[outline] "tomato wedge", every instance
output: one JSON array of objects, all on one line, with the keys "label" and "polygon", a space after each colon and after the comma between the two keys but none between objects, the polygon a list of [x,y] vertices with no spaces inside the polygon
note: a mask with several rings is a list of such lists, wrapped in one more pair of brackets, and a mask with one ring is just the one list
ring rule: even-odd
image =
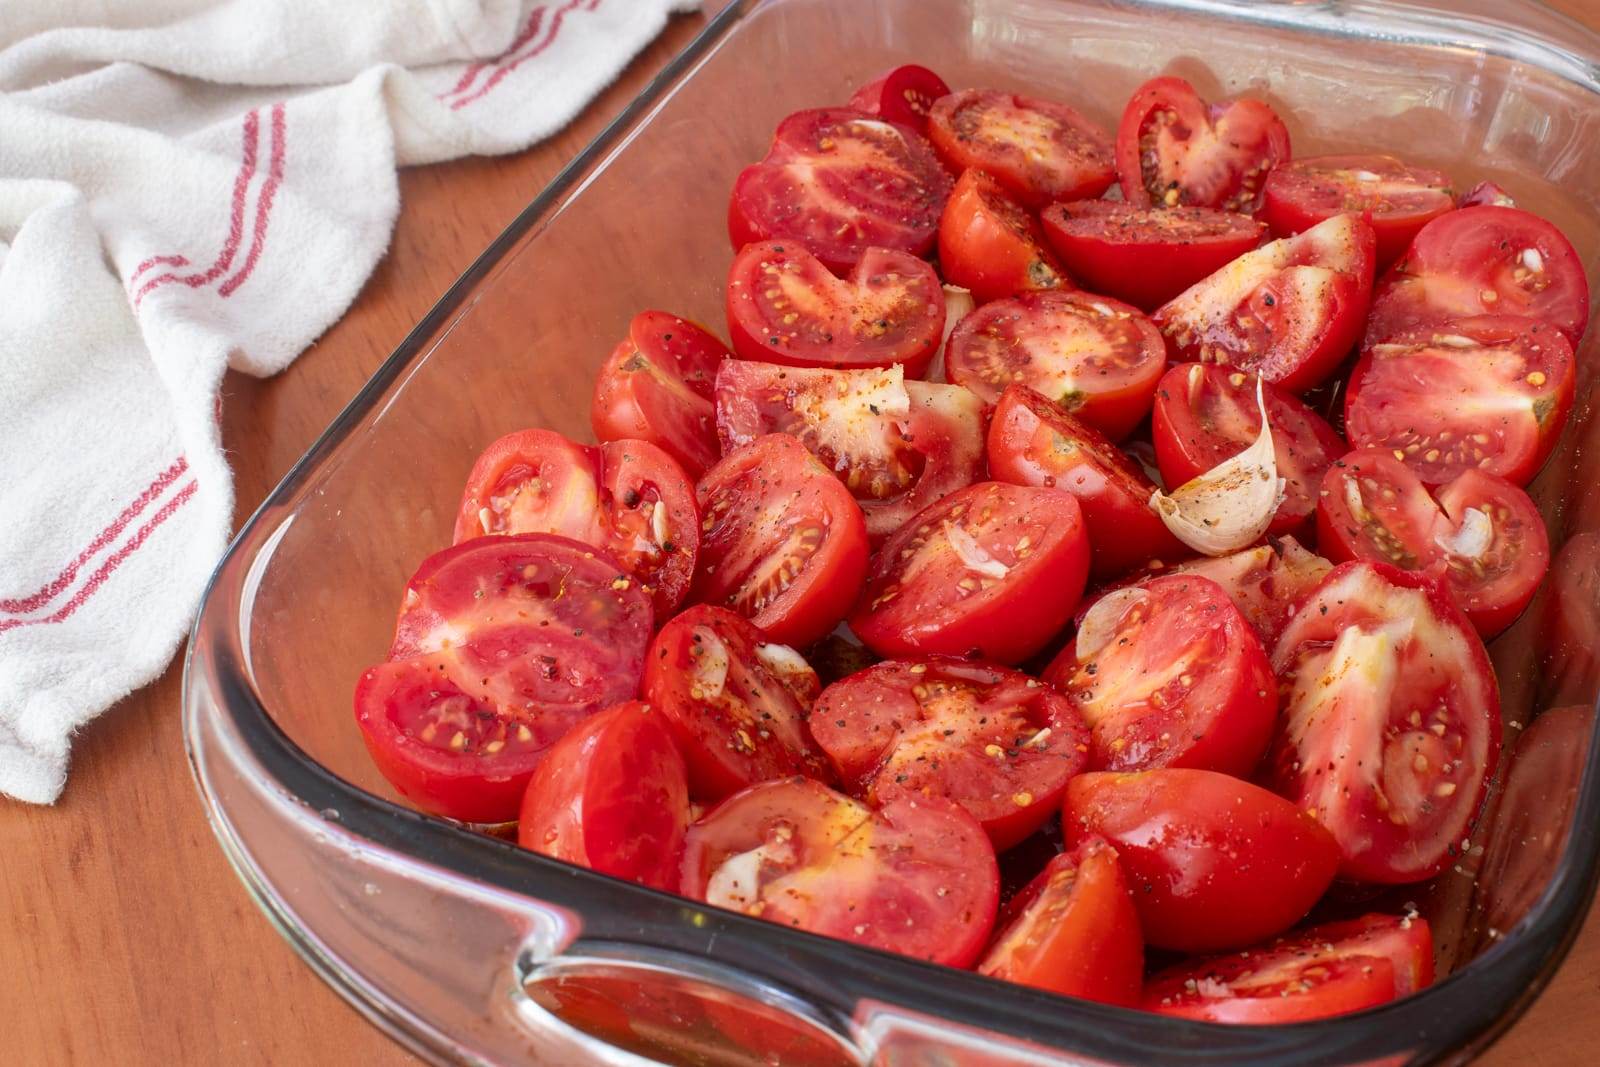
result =
[{"label": "tomato wedge", "polygon": [[688,831],[681,885],[683,895],[784,925],[956,967],[969,967],[981,951],[994,922],[998,900],[998,870],[990,843],[974,819],[955,804],[932,797],[894,801],[875,811],[810,779],[793,778],[757,784],[727,799]]},{"label": "tomato wedge", "polygon": [[1477,810],[1500,747],[1500,709],[1494,676],[1479,636],[1435,579],[1377,563],[1349,562],[1335,568],[1289,621],[1272,655],[1285,710],[1267,769],[1273,788],[1324,823],[1342,847],[1341,878],[1385,884],[1423,881],[1449,865]]},{"label": "tomato wedge", "polygon": [[1114,848],[1100,838],[1089,838],[1072,851],[1058,855],[1006,906],[997,925],[1000,931],[977,968],[980,974],[1065,995],[1131,1007],[1139,1002],[1143,971],[1143,948],[1138,918]]},{"label": "tomato wedge", "polygon": [[843,484],[793,437],[772,433],[730,453],[700,481],[697,491],[702,518],[699,562],[692,599],[728,607],[760,626],[774,642],[802,646],[829,632],[851,606],[867,567],[867,541],[862,511]]},{"label": "tomato wedge", "polygon": [[1093,729],[1091,765],[1096,770],[1131,771],[1170,766],[1196,767],[1248,778],[1271,740],[1276,720],[1276,681],[1259,637],[1219,584],[1195,574],[1174,574],[1151,579],[1101,596],[1080,623],[1077,633],[1045,671],[1044,680],[1062,691]]},{"label": "tomato wedge", "polygon": [[956,173],[976,167],[991,175],[1027,208],[1037,209],[1056,201],[1099,197],[1114,181],[1113,145],[1104,132],[1073,109],[1057,102],[994,90],[970,89],[949,94],[936,102],[929,114],[928,136],[941,159]]},{"label": "tomato wedge", "polygon": [[1335,369],[1359,338],[1369,302],[1374,268],[1373,229],[1357,215],[1342,213],[1295,236],[1276,240],[1242,256],[1156,310],[1152,317],[1169,341],[1178,359],[1228,364],[1260,376],[1290,392],[1301,392],[1321,382]]},{"label": "tomato wedge", "polygon": [[1480,182],[1461,198],[1458,206],[1462,208],[1485,205],[1505,207],[1516,207],[1515,199],[1496,183],[1487,179]]},{"label": "tomato wedge", "polygon": [[880,248],[865,249],[847,280],[836,277],[813,255],[793,242],[774,241],[746,245],[735,258],[727,280],[727,315],[734,349],[742,359],[796,366],[852,369],[902,364],[912,378],[921,375],[938,351],[943,334],[945,301],[941,283],[930,265],[912,255]]},{"label": "tomato wedge", "polygon": [[1089,544],[1078,503],[1068,492],[984,481],[958,491],[923,510],[884,543],[873,556],[861,598],[848,623],[867,646],[882,656],[975,655],[1002,663],[1016,663],[1039,650],[1064,625],[1083,590],[1089,558]]},{"label": "tomato wedge", "polygon": [[876,807],[903,797],[936,796],[955,802],[978,820],[999,852],[1011,847],[1035,831],[1057,810],[1068,779],[1087,767],[1088,729],[1066,698],[1018,671],[955,659],[934,658],[907,662],[883,662],[830,685],[817,700],[809,720],[812,734],[849,790]]},{"label": "tomato wedge", "polygon": [[1411,166],[1389,155],[1334,155],[1298,159],[1278,165],[1267,178],[1261,215],[1279,237],[1299,233],[1339,213],[1363,213],[1375,230],[1377,268],[1382,269],[1406,251],[1415,235],[1428,221],[1456,207],[1450,178],[1441,171]]},{"label": "tomato wedge", "polygon": [[946,346],[946,374],[950,381],[969,387],[987,403],[994,404],[1013,382],[1026,385],[1114,440],[1127,435],[1147,415],[1167,358],[1160,332],[1142,312],[1116,300],[1077,292],[1050,292],[994,301],[965,316],[955,327]]},{"label": "tomato wedge", "polygon": [[862,506],[869,538],[880,542],[926,506],[983,476],[985,438],[982,402],[966,388],[905,379],[901,367],[852,371],[795,368],[744,361],[729,361],[719,373],[716,386],[718,431],[725,450],[736,449],[769,432],[792,434],[839,476]]},{"label": "tomato wedge", "polygon": [[529,783],[520,808],[517,841],[522,847],[604,873],[664,890],[675,890],[689,809],[684,763],[660,717],[649,706],[633,700],[596,714],[574,728],[552,747]]},{"label": "tomato wedge", "polygon": [[856,91],[849,101],[849,108],[915,129],[919,134],[926,134],[928,114],[936,101],[950,92],[948,85],[934,72],[922,66],[909,64],[895,67]]},{"label": "tomato wedge", "polygon": [[1263,186],[1272,169],[1290,159],[1289,131],[1269,104],[1249,98],[1208,105],[1183,78],[1164,76],[1149,80],[1134,93],[1124,111],[1115,139],[1116,168],[1125,201],[1139,208],[1193,206],[1253,213],[1260,207]]},{"label": "tomato wedge", "polygon": [[1044,234],[1069,273],[1091,291],[1115,297],[1149,312],[1257,246],[1268,230],[1266,224],[1243,214],[1196,207],[1143,208],[1121,201],[1087,200],[1048,206],[1040,215]]},{"label": "tomato wedge", "polygon": [[967,288],[980,303],[1027,291],[1071,288],[1071,283],[1047,246],[1036,219],[994,179],[979,169],[969,169],[960,176],[941,217],[938,242],[940,270],[948,284]]},{"label": "tomato wedge", "polygon": [[677,460],[691,478],[698,477],[719,458],[714,430],[711,391],[718,365],[731,354],[721,341],[696,324],[664,311],[643,311],[630,322],[628,337],[618,344],[597,375],[591,409],[591,426],[600,442],[634,439],[652,442]]},{"label": "tomato wedge", "polygon": [[729,231],[735,250],[753,242],[776,240],[803,245],[831,270],[841,273],[851,270],[870,248],[891,249],[921,257],[933,248],[940,214],[952,183],[926,139],[908,127],[848,108],[824,108],[795,112],[780,123],[765,159],[742,170],[735,183],[729,205]]}]

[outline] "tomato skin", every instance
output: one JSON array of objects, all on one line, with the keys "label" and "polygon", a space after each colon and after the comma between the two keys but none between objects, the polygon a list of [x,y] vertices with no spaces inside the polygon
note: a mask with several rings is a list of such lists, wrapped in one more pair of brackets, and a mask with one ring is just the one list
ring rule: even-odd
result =
[{"label": "tomato skin", "polygon": [[1267,232],[1266,224],[1243,214],[1196,207],[1140,208],[1122,201],[1086,200],[1049,206],[1040,214],[1043,232],[1068,272],[1088,290],[1120,299],[1148,313],[1258,245]]},{"label": "tomato skin", "polygon": [[632,319],[627,337],[617,345],[597,374],[591,409],[591,427],[600,443],[633,438],[654,443],[678,461],[690,477],[698,477],[719,458],[712,419],[711,389],[718,365],[732,355],[720,340],[695,323],[663,311],[642,311]]},{"label": "tomato skin", "polygon": [[997,924],[998,934],[976,969],[981,974],[1070,996],[1131,1007],[1139,1002],[1144,967],[1142,938],[1137,914],[1115,850],[1102,839],[1090,837],[1070,852],[1059,854],[1007,906]]},{"label": "tomato skin", "polygon": [[1404,253],[1419,230],[1430,220],[1455,208],[1451,179],[1442,172],[1408,165],[1391,156],[1371,154],[1367,155],[1333,155],[1298,159],[1278,165],[1267,178],[1261,215],[1278,237],[1299,233],[1341,212],[1363,212],[1375,231],[1377,268],[1383,269]]},{"label": "tomato skin", "polygon": [[1069,288],[1073,285],[1047,246],[1037,221],[991,177],[979,169],[967,169],[958,180],[941,217],[938,242],[940,269],[947,283],[969,289],[975,301],[982,303],[1027,291]]},{"label": "tomato skin", "polygon": [[864,113],[877,116],[926,134],[928,114],[936,100],[950,93],[948,85],[934,72],[922,66],[908,64],[895,67],[861,88],[850,98],[849,107]]},{"label": "tomato skin", "polygon": [[517,841],[522,847],[594,870],[664,890],[675,889],[684,837],[688,824],[688,798],[684,764],[660,715],[636,700],[596,714],[573,729],[551,748],[529,783],[521,803]]},{"label": "tomato skin", "polygon": [[1095,834],[1114,844],[1131,887],[1147,944],[1191,953],[1242,947],[1285,930],[1304,915],[1330,885],[1339,861],[1339,848],[1331,835],[1309,815],[1261,787],[1210,770],[1167,768],[1129,774],[1099,773],[1082,774],[1069,782],[1062,824],[1069,847]]},{"label": "tomato skin", "polygon": [[942,160],[955,173],[976,168],[988,173],[1026,208],[1038,209],[1052,202],[1099,197],[1114,181],[1111,140],[1101,130],[1070,107],[1053,101],[987,89],[966,89],[939,98],[929,113],[928,137]]}]

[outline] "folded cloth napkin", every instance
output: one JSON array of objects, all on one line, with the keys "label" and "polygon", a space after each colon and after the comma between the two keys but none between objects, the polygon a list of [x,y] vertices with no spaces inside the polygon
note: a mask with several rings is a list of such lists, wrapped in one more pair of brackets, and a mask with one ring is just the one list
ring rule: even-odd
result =
[{"label": "folded cloth napkin", "polygon": [[63,789],[72,732],[114,701],[159,674],[177,647],[231,531],[233,495],[216,419],[219,382],[227,366],[264,376],[282,369],[346,310],[386,247],[398,207],[396,166],[519,149],[559,129],[662,28],[670,11],[697,8],[695,0],[412,0],[357,4],[320,0],[56,0],[7,6],[0,23],[0,793],[47,804]]}]

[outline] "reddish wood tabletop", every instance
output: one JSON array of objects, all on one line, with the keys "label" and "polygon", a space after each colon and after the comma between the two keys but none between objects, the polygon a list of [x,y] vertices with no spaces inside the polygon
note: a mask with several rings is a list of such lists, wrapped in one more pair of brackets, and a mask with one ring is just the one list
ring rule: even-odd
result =
[{"label": "reddish wood tabletop", "polygon": [[[0,798],[0,1002],[6,1014],[0,1061],[24,1065],[64,1063],[397,1064],[415,1061],[350,1009],[301,962],[250,901],[207,827],[185,758],[178,709],[182,668],[176,660],[156,683],[124,700],[83,732],[76,744],[68,787],[57,806],[39,809]],[[346,316],[284,373],[266,382],[231,374],[224,385],[224,438],[237,475],[238,516],[245,518],[442,292],[519,210],[696,32],[702,20],[682,16],[565,131],[533,149],[508,158],[467,160],[402,172],[403,207],[389,252]],[[1592,1063],[1600,1043],[1600,916],[1592,916],[1571,955],[1537,1004],[1482,1062],[1501,1066]],[[1553,6],[1600,24],[1600,0],[1563,0]]]}]

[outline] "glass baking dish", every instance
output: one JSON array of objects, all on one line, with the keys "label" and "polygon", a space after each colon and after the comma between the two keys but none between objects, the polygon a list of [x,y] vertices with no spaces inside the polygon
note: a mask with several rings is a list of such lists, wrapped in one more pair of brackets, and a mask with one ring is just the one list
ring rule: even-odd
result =
[{"label": "glass baking dish", "polygon": [[1132,87],[1158,71],[1180,72],[1212,99],[1247,91],[1270,99],[1290,123],[1297,153],[1389,148],[1470,183],[1487,176],[1564,229],[1600,280],[1600,38],[1530,1],[1229,3],[1222,0],[750,0],[721,9],[695,41],[524,212],[447,293],[247,523],[214,578],[190,642],[184,701],[191,764],[218,838],[264,911],[326,980],[393,1037],[432,1061],[977,1064],[1390,1064],[1463,1060],[1508,1026],[1545,984],[1583,920],[1600,862],[1600,755],[1589,711],[1599,690],[1600,504],[1590,499],[1600,432],[1588,406],[1596,344],[1585,344],[1574,425],[1533,489],[1561,549],[1546,593],[1492,648],[1504,689],[1508,741],[1550,706],[1582,705],[1525,745],[1455,868],[1434,883],[1348,903],[1352,908],[1417,906],[1437,930],[1441,981],[1416,997],[1351,1017],[1278,1028],[1208,1026],[1067,1000],[721,912],[529,854],[502,840],[403,808],[368,760],[350,711],[355,678],[386,651],[398,591],[421,558],[447,542],[462,480],[481,445],[513,429],[543,425],[586,439],[591,377],[637,309],[663,307],[721,328],[727,191],[738,168],[762,155],[774,124],[789,111],[847,98],[852,88],[899,60],[928,63],[954,84],[1020,88],[1069,101],[1110,130]]}]

